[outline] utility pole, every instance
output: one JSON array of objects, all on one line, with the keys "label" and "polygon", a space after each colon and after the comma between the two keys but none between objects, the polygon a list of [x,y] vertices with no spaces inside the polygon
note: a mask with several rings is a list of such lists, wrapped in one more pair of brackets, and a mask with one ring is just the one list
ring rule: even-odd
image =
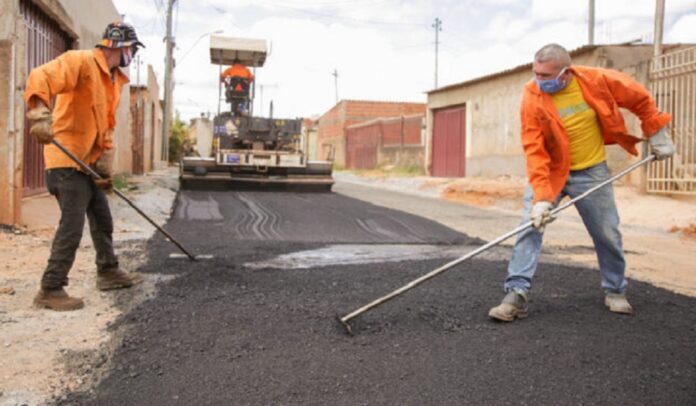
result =
[{"label": "utility pole", "polygon": [[173,87],[173,77],[172,79],[174,65],[173,56],[174,40],[172,34],[172,27],[173,23],[172,12],[173,6],[176,0],[168,0],[167,13],[167,31],[165,39],[166,44],[165,65],[164,92],[164,104],[162,136],[163,157],[168,161],[169,155],[169,139],[171,122],[173,111],[173,99],[172,95]]},{"label": "utility pole", "polygon": [[663,29],[664,22],[665,0],[656,0],[656,6],[654,28],[654,53],[656,68],[659,63],[657,59],[662,53],[662,49]]},{"label": "utility pole", "polygon": [[437,88],[438,86],[438,59],[439,37],[439,33],[442,29],[442,21],[436,17],[435,21],[432,26],[435,30],[435,66],[434,83],[434,87]]},{"label": "utility pole", "polygon": [[333,73],[331,74],[334,76],[335,80],[335,102],[337,105],[339,100],[338,95],[338,74],[337,69],[334,69]]},{"label": "utility pole", "polygon": [[595,0],[589,0],[588,24],[588,45],[594,45],[594,38],[595,18]]}]

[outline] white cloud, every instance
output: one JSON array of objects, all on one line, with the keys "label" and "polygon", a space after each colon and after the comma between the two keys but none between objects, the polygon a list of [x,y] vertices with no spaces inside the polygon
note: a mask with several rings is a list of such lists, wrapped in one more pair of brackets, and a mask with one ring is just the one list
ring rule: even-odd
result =
[{"label": "white cloud", "polygon": [[[570,49],[583,45],[587,39],[587,2],[561,2],[554,0],[295,0],[199,0],[192,2],[179,0],[176,28],[175,105],[184,118],[196,116],[202,111],[216,112],[218,103],[218,67],[210,63],[207,33],[222,29],[225,35],[268,39],[272,44],[272,52],[263,68],[258,69],[256,111],[261,112],[261,85],[263,85],[263,111],[267,114],[269,100],[274,99],[275,116],[308,116],[325,113],[335,103],[334,69],[338,70],[339,98],[387,100],[425,101],[424,92],[434,87],[434,18],[441,18],[438,85],[444,85],[459,82],[527,63],[538,48],[549,42],[557,42]],[[655,0],[597,0],[595,13],[597,42],[622,42],[652,35]],[[147,46],[140,56],[145,62],[153,65],[163,83],[165,19],[162,1],[114,0],[117,7],[135,26]],[[696,23],[696,0],[671,0],[666,3],[665,42],[696,42],[693,27]]]},{"label": "white cloud", "polygon": [[696,44],[696,13],[692,14],[686,14],[679,19],[665,35],[665,41],[667,42]]}]

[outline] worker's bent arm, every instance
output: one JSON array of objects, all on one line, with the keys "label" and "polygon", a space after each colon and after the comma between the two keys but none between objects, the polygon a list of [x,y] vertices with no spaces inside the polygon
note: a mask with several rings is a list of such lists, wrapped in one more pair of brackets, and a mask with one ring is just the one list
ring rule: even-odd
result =
[{"label": "worker's bent arm", "polygon": [[656,103],[649,91],[634,79],[627,75],[621,72],[610,70],[602,70],[604,79],[619,107],[626,108],[634,114],[640,119],[643,132],[647,136],[651,136],[671,121],[671,116],[658,110]]},{"label": "worker's bent arm", "polygon": [[72,91],[76,88],[80,74],[82,60],[79,53],[70,51],[49,62],[34,69],[30,72],[24,96],[25,100],[30,108],[36,107],[36,99],[41,100],[46,106],[50,106],[52,98],[58,94]]},{"label": "worker's bent arm", "polygon": [[551,158],[546,148],[544,132],[533,112],[532,109],[525,105],[524,99],[520,110],[521,120],[521,135],[524,151],[526,156],[528,181],[534,191],[534,201],[544,200],[547,201],[554,201],[555,197],[553,194],[550,181],[550,168]]}]

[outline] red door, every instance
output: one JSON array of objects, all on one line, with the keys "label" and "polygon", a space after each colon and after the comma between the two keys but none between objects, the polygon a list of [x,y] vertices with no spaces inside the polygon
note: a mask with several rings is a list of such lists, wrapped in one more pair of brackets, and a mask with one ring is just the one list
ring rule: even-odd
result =
[{"label": "red door", "polygon": [[434,116],[433,138],[432,145],[432,176],[441,177],[465,177],[465,105],[453,108],[435,111]]}]

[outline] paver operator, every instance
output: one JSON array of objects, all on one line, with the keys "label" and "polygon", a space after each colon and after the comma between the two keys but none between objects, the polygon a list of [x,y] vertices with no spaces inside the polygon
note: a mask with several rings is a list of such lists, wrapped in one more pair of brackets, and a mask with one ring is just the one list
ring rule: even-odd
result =
[{"label": "paver operator", "polygon": [[246,66],[242,64],[240,60],[235,58],[232,65],[222,72],[220,76],[221,82],[225,83],[226,91],[225,90],[226,101],[231,104],[232,111],[236,114],[247,115],[250,86],[254,79],[254,75]]},{"label": "paver operator", "polygon": [[[564,196],[575,197],[610,177],[606,161],[605,144],[617,144],[633,155],[638,155],[635,144],[642,140],[628,134],[619,107],[627,109],[640,119],[643,133],[648,136],[651,152],[660,161],[674,154],[674,147],[666,128],[671,116],[658,110],[655,101],[644,87],[628,76],[618,71],[591,67],[571,66],[570,54],[560,45],[550,44],[541,48],[535,55],[533,63],[534,79],[525,85],[521,107],[521,138],[527,161],[527,173],[529,184],[525,190],[523,223],[532,221],[534,225],[518,235],[508,267],[508,274],[504,284],[505,295],[501,304],[491,309],[488,316],[501,321],[510,321],[528,316],[528,295],[537,266],[541,249],[544,227],[554,219],[549,213]],[[601,286],[605,293],[605,304],[611,312],[632,315],[633,309],[626,297],[625,263],[617,209],[611,184],[578,201],[575,205],[594,243],[601,276]]]},{"label": "paver operator", "polygon": [[[27,116],[30,122],[30,134],[44,145],[45,172],[47,189],[57,199],[61,213],[60,223],[55,234],[48,263],[42,276],[40,290],[34,300],[35,306],[56,310],[75,310],[84,307],[84,300],[68,295],[63,287],[68,285],[68,273],[73,264],[82,235],[86,216],[89,222],[91,236],[96,252],[96,285],[99,290],[106,290],[130,287],[142,281],[142,276],[121,270],[112,242],[113,223],[106,193],[112,187],[111,173],[114,154],[112,134],[116,124],[115,113],[120,100],[121,88],[130,81],[118,67],[128,67],[139,47],[143,47],[131,25],[121,22],[108,24],[101,41],[94,49],[68,51],[51,61],[32,70],[29,76],[24,97],[29,109]],[[92,167],[104,180],[96,181],[51,142],[54,138],[75,155]]]},{"label": "paver operator", "polygon": [[232,65],[227,68],[221,73],[220,78],[221,81],[224,82],[226,78],[230,78],[237,77],[248,80],[250,84],[252,81],[253,83],[254,77],[250,70],[246,66],[241,63],[239,59],[235,59]]}]

